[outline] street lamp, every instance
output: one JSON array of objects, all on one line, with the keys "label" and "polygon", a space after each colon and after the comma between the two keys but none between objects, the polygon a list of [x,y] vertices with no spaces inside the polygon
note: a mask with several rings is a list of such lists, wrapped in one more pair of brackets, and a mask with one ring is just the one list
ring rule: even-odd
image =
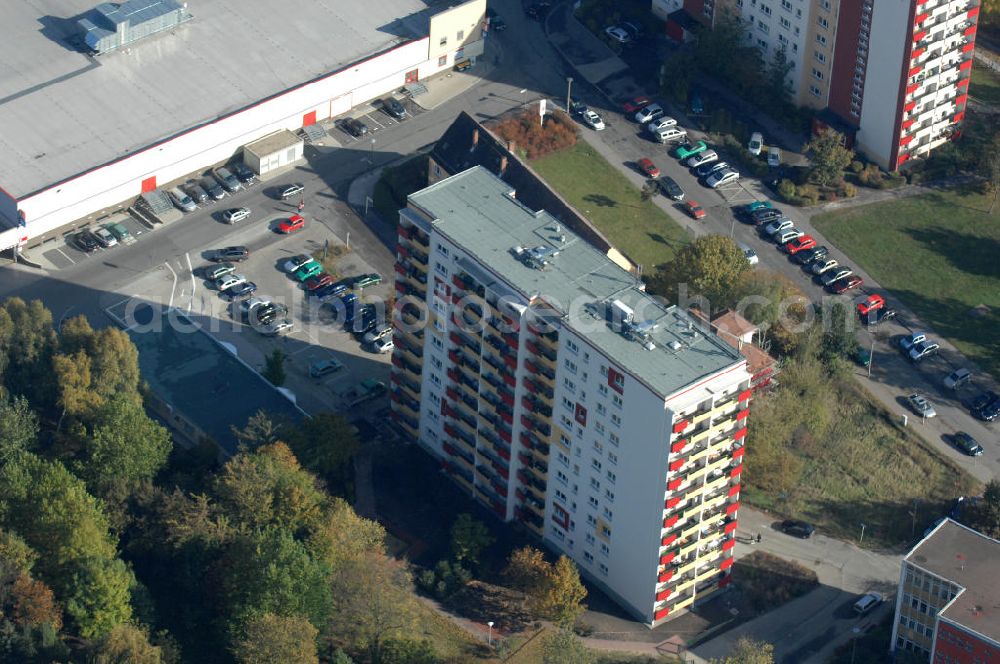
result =
[{"label": "street lamp", "polygon": [[493,621],[488,621],[487,624],[489,629],[488,636],[488,644],[491,648],[492,646],[492,630],[494,623]]},{"label": "street lamp", "polygon": [[376,139],[372,137],[371,141],[370,162],[373,166],[374,164],[374,148],[376,143]]},{"label": "street lamp", "polygon": [[859,541],[859,544],[863,543],[864,532],[866,527],[866,524],[862,523],[860,524],[861,530]]},{"label": "street lamp", "polygon": [[567,93],[566,110],[568,114],[570,111],[571,91],[571,87],[574,79],[570,76],[571,77],[567,77]]},{"label": "street lamp", "polygon": [[867,370],[869,380],[871,378],[872,366],[874,358],[874,350],[876,339],[876,335],[873,331],[872,336],[872,341]]}]

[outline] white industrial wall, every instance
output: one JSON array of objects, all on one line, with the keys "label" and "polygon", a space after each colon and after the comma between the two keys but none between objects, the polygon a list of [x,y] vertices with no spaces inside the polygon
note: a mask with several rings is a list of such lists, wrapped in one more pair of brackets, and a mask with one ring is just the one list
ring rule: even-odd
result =
[{"label": "white industrial wall", "polygon": [[903,63],[906,41],[911,38],[912,28],[909,24],[910,0],[882,0],[874,3],[868,60],[865,78],[862,112],[857,138],[857,147],[884,168],[887,168],[893,151],[894,130],[901,117],[899,98],[901,79],[904,75]]},{"label": "white industrial wall", "polygon": [[[438,66],[437,59],[428,60],[428,38],[407,44],[314,82],[293,89],[232,115],[190,130],[164,142],[18,201],[17,207],[23,211],[28,223],[28,236],[36,237],[138,195],[143,181],[155,175],[158,186],[229,158],[244,144],[280,129],[297,130],[303,126],[303,115],[315,110],[319,121],[341,113],[354,105],[403,86],[405,73],[417,68],[421,80],[446,68]],[[0,249],[14,245],[7,238],[18,234],[4,233],[0,235]],[[5,205],[0,212],[8,216]]]}]

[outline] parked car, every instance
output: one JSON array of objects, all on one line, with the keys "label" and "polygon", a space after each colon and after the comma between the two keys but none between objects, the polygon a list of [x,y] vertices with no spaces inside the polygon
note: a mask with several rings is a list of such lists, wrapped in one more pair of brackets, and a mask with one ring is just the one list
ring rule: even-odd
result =
[{"label": "parked car", "polygon": [[755,250],[747,245],[738,242],[738,246],[742,252],[747,261],[749,265],[753,266],[759,264],[759,258]]},{"label": "parked car", "polygon": [[802,251],[816,247],[816,243],[815,239],[808,235],[803,235],[783,245],[783,250],[790,255],[794,255]]},{"label": "parked car", "polygon": [[780,525],[780,530],[786,534],[808,540],[815,531],[815,527],[811,524],[798,520],[785,520]]},{"label": "parked car", "polygon": [[305,225],[305,220],[300,214],[295,214],[288,218],[281,221],[277,227],[278,233],[287,234],[303,229]]},{"label": "parked car", "polygon": [[660,176],[660,169],[648,158],[642,158],[637,161],[637,165],[640,171],[650,178],[656,178]]},{"label": "parked car", "polygon": [[668,143],[687,139],[687,132],[685,129],[674,126],[672,127],[667,127],[656,132],[653,136],[655,140],[661,143]]},{"label": "parked car", "polygon": [[700,115],[705,113],[703,100],[701,96],[698,92],[693,92],[690,96],[690,105],[691,113],[695,115]]},{"label": "parked car", "polygon": [[249,298],[243,301],[240,306],[240,312],[242,317],[252,322],[251,315],[256,308],[271,304],[271,302],[265,298],[257,296]]},{"label": "parked car", "polygon": [[100,244],[96,236],[88,228],[76,234],[73,239],[75,246],[86,253],[90,253],[97,250],[99,248]]},{"label": "parked car", "polygon": [[596,131],[602,131],[605,127],[605,123],[599,114],[591,110],[587,109],[582,113],[581,118],[582,122]]},{"label": "parked car", "polygon": [[872,315],[878,310],[885,306],[885,300],[883,296],[879,294],[871,294],[863,301],[857,304],[856,308],[859,315],[864,316]]},{"label": "parked car", "polygon": [[866,615],[876,608],[882,603],[883,599],[882,594],[875,592],[868,592],[860,597],[854,604],[852,608],[855,614],[862,616]]},{"label": "parked car", "polygon": [[837,280],[828,286],[828,289],[835,294],[842,294],[852,289],[859,287],[863,284],[863,279],[856,275],[850,275],[850,276]]},{"label": "parked car", "polygon": [[331,283],[317,289],[313,294],[316,297],[324,301],[328,301],[328,298],[338,296],[344,293],[348,289],[348,285],[342,281],[340,282]]},{"label": "parked car", "polygon": [[294,323],[288,318],[273,321],[262,329],[259,331],[266,336],[275,336],[289,332],[293,329]]},{"label": "parked car", "polygon": [[313,293],[323,287],[332,283],[333,283],[333,276],[327,273],[321,273],[307,280],[304,285],[307,291]]},{"label": "parked car", "polygon": [[761,207],[749,212],[749,216],[753,224],[758,226],[762,224],[766,224],[784,217],[782,210],[771,207]]},{"label": "parked car", "polygon": [[302,282],[321,273],[322,271],[322,267],[320,263],[315,261],[310,261],[296,270],[293,274],[294,277],[297,281]]},{"label": "parked car", "polygon": [[852,269],[842,265],[839,265],[834,268],[823,273],[820,277],[821,284],[825,287],[840,279],[850,276],[853,272]]},{"label": "parked car", "polygon": [[97,227],[92,232],[94,236],[102,247],[108,248],[118,244],[117,238],[109,231],[103,227]]},{"label": "parked car", "polygon": [[351,135],[357,138],[366,135],[369,130],[368,126],[360,120],[355,118],[345,118],[341,123],[342,128]]},{"label": "parked car", "polygon": [[685,193],[678,183],[672,178],[668,176],[664,176],[659,181],[659,186],[664,195],[665,195],[673,200],[681,201],[685,198]]},{"label": "parked car", "polygon": [[926,341],[915,344],[909,351],[908,356],[912,362],[919,362],[936,354],[939,350],[939,344],[928,340]]},{"label": "parked car", "polygon": [[781,152],[779,148],[775,146],[773,146],[768,149],[767,162],[768,166],[772,168],[778,168],[781,164]]},{"label": "parked car", "polygon": [[717,161],[719,158],[718,154],[713,150],[706,150],[691,157],[686,161],[686,165],[690,168],[696,168],[708,163]]},{"label": "parked car", "polygon": [[626,31],[632,39],[638,39],[642,34],[641,23],[636,19],[631,19],[620,22],[620,27]]},{"label": "parked car", "polygon": [[738,181],[740,176],[739,172],[734,170],[723,170],[714,172],[706,178],[705,183],[710,188],[715,189],[721,186],[734,183]]},{"label": "parked car", "polygon": [[234,175],[226,167],[220,167],[213,170],[213,174],[215,178],[228,192],[233,193],[239,191],[242,187],[242,186],[238,178]]},{"label": "parked car", "polygon": [[794,226],[794,221],[781,217],[764,226],[762,233],[765,237],[773,237],[778,233]]},{"label": "parked car", "polygon": [[623,103],[622,108],[625,114],[629,115],[633,115],[640,110],[652,103],[648,97],[640,95],[629,100]]},{"label": "parked car", "polygon": [[179,209],[185,212],[194,212],[197,208],[197,204],[190,196],[178,187],[174,187],[168,191],[169,197],[174,205]]},{"label": "parked car", "polygon": [[825,246],[818,246],[811,249],[805,250],[795,255],[794,260],[799,264],[805,266],[815,261],[825,258],[829,252],[829,248]]},{"label": "parked car", "polygon": [[267,302],[255,310],[253,314],[257,325],[269,325],[277,319],[282,318],[287,314],[287,307],[281,304],[271,302]]},{"label": "parked car", "polygon": [[226,262],[206,267],[203,273],[206,279],[213,282],[228,274],[233,273],[236,269],[236,264]]},{"label": "parked car", "polygon": [[343,370],[344,366],[341,362],[333,358],[323,359],[310,365],[309,372],[310,376],[314,378],[320,378],[337,372]]},{"label": "parked car", "polygon": [[612,40],[620,44],[625,44],[632,40],[626,29],[616,26],[610,26],[604,29],[605,34]]},{"label": "parked car", "polygon": [[637,111],[634,116],[635,121],[640,124],[647,124],[664,115],[664,109],[659,104],[653,103]]},{"label": "parked car", "polygon": [[201,187],[206,191],[213,200],[218,201],[225,197],[226,193],[224,188],[212,178],[204,177],[200,182]]},{"label": "parked car", "polygon": [[251,213],[250,209],[245,207],[229,208],[223,214],[223,218],[226,223],[230,224],[234,224],[249,217]]},{"label": "parked car", "polygon": [[243,185],[249,185],[255,182],[257,178],[255,173],[242,162],[232,164],[232,171]]},{"label": "parked car", "polygon": [[391,326],[387,325],[383,325],[365,334],[363,341],[366,345],[371,345],[380,339],[387,337],[391,337],[393,331]]},{"label": "parked car", "polygon": [[910,407],[915,413],[923,418],[931,418],[936,416],[936,412],[933,406],[927,398],[917,393],[913,393],[906,398],[907,402]]},{"label": "parked car", "polygon": [[569,111],[572,115],[578,116],[582,116],[585,111],[589,110],[587,106],[582,102],[574,98],[570,98]]},{"label": "parked car", "polygon": [[217,279],[215,283],[216,289],[220,291],[224,291],[228,289],[248,281],[247,277],[241,274],[231,272]]},{"label": "parked car", "polygon": [[244,246],[230,246],[215,251],[209,256],[208,260],[215,262],[224,262],[226,261],[241,262],[245,260],[249,257],[249,249]]},{"label": "parked car", "polygon": [[995,420],[1000,414],[1000,396],[991,391],[987,391],[974,397],[970,404],[970,411],[972,415],[981,420],[991,422]]},{"label": "parked car", "polygon": [[704,178],[713,173],[720,170],[728,169],[730,168],[727,162],[723,161],[711,161],[701,165],[694,169],[695,175],[699,178]]},{"label": "parked car", "polygon": [[914,332],[901,338],[898,343],[901,350],[908,353],[911,348],[915,345],[923,342],[927,340],[926,334],[922,332]]},{"label": "parked car", "polygon": [[943,379],[943,384],[946,389],[955,390],[960,388],[971,380],[971,372],[967,369],[961,368],[952,372]]},{"label": "parked car", "polygon": [[708,149],[707,144],[703,141],[698,141],[694,143],[685,143],[676,148],[675,153],[676,157],[682,160],[688,159]]},{"label": "parked car", "polygon": [[297,183],[295,184],[289,185],[282,189],[279,196],[284,200],[303,194],[304,190],[304,185]]},{"label": "parked car", "polygon": [[663,129],[676,126],[677,122],[674,118],[666,116],[662,116],[647,124],[647,130],[654,135]]},{"label": "parked car", "polygon": [[763,138],[761,132],[753,132],[748,143],[748,150],[751,155],[757,156],[761,154],[763,146]]},{"label": "parked car", "polygon": [[111,222],[103,225],[103,227],[113,235],[119,243],[125,243],[131,236],[130,232],[123,224],[115,222]]},{"label": "parked car", "polygon": [[[378,339],[371,344],[372,349],[376,352],[381,354],[393,352],[394,348],[394,343],[392,337],[385,337]],[[371,333],[369,331],[366,335]]]},{"label": "parked car", "polygon": [[381,283],[382,279],[381,275],[374,273],[367,274],[363,274],[353,278],[351,282],[351,288],[356,289],[366,288],[375,286]]},{"label": "parked car", "polygon": [[813,274],[818,276],[824,274],[829,271],[839,267],[839,262],[833,259],[822,258],[816,261],[815,261],[809,265],[809,271]]},{"label": "parked car", "polygon": [[983,455],[984,449],[977,440],[967,433],[959,431],[951,437],[953,445],[967,455],[976,457]]},{"label": "parked car", "polygon": [[283,268],[285,272],[290,273],[294,272],[304,265],[314,260],[310,255],[304,254],[294,256],[283,264]]},{"label": "parked car", "polygon": [[208,192],[200,185],[196,183],[188,183],[184,188],[189,195],[196,203],[201,204],[207,203],[210,199]]},{"label": "parked car", "polygon": [[230,301],[236,301],[247,298],[257,291],[257,285],[252,282],[248,281],[237,285],[224,290],[223,292]]},{"label": "parked car", "polygon": [[746,214],[751,214],[760,209],[769,209],[774,207],[771,201],[765,200],[756,200],[746,205],[743,209]]},{"label": "parked car", "polygon": [[[384,112],[390,116],[398,120],[405,119],[407,113],[405,108],[401,102],[392,97],[386,97],[381,100],[381,107]],[[491,21],[491,27],[498,29],[495,23]]]},{"label": "parked car", "polygon": [[876,326],[888,320],[891,320],[895,318],[897,314],[896,310],[889,308],[877,309],[874,313],[865,317],[865,323],[870,326]]},{"label": "parked car", "polygon": [[703,219],[706,215],[705,211],[697,201],[690,200],[685,203],[684,210],[693,218],[697,220]]},{"label": "parked car", "polygon": [[771,238],[779,245],[784,245],[804,236],[804,232],[794,226],[780,231]]}]

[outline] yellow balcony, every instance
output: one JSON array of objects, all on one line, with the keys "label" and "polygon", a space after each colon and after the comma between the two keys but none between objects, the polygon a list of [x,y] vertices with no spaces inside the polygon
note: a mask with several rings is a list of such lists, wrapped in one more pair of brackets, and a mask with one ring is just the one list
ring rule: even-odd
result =
[{"label": "yellow balcony", "polygon": [[450,476],[455,480],[457,484],[464,488],[470,493],[474,492],[473,484],[462,476],[457,474]]},{"label": "yellow balcony", "polygon": [[693,580],[695,584],[699,583],[706,580],[710,577],[714,576],[718,574],[719,570],[716,566],[709,566],[708,569],[695,576]]},{"label": "yellow balcony", "polygon": [[530,530],[540,537],[542,537],[544,533],[542,528],[531,521],[525,519],[524,523]]},{"label": "yellow balcony", "polygon": [[476,428],[468,423],[462,418],[452,418],[456,425],[474,437],[476,436]]},{"label": "yellow balcony", "polygon": [[714,429],[710,427],[690,437],[690,444],[697,445],[701,441],[715,434]]},{"label": "yellow balcony", "polygon": [[[399,419],[396,423],[405,431],[416,439],[418,437],[418,433],[416,429],[408,424],[405,420]],[[395,407],[397,404],[391,404]]]},{"label": "yellow balcony", "polygon": [[698,548],[699,544],[698,540],[694,540],[678,549],[678,556],[685,556],[690,553],[694,551]]},{"label": "yellow balcony", "polygon": [[[673,588],[674,594],[678,594],[682,591],[692,586],[695,582],[695,578],[689,578],[679,583]],[[682,604],[686,606],[685,602],[689,603],[693,602],[693,596],[692,598],[683,600],[674,605],[675,609]]]},{"label": "yellow balcony", "polygon": [[698,533],[704,526],[695,517],[686,528],[679,533],[680,539],[686,539],[691,537]]},{"label": "yellow balcony", "polygon": [[459,381],[459,385],[464,392],[469,396],[474,399],[478,399],[479,395],[477,390],[469,385],[463,381]]},{"label": "yellow balcony", "polygon": [[697,557],[676,568],[673,576],[679,577],[692,570],[699,564],[700,560]]},{"label": "yellow balcony", "polygon": [[399,403],[399,411],[406,415],[415,419],[419,420],[419,413],[411,408],[407,404]]},{"label": "yellow balcony", "polygon": [[729,485],[730,479],[728,476],[724,475],[721,477],[709,480],[703,487],[705,493],[710,493],[725,485]]},{"label": "yellow balcony", "polygon": [[732,462],[732,456],[723,454],[718,458],[707,463],[705,467],[706,471],[710,472],[728,465]]},{"label": "yellow balcony", "polygon": [[672,606],[671,613],[675,613],[675,612],[687,607],[693,603],[695,598],[692,596],[676,603]]}]

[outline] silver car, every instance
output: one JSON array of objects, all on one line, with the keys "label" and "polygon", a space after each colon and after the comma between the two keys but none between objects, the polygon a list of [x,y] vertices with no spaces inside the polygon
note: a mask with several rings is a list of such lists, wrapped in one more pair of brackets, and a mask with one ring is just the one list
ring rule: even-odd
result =
[{"label": "silver car", "polygon": [[293,327],[293,321],[288,318],[274,321],[259,331],[266,336],[275,336],[290,332]]},{"label": "silver car", "polygon": [[215,178],[228,192],[233,193],[239,191],[242,187],[242,186],[238,178],[234,175],[225,167],[220,167],[213,170],[213,174]]},{"label": "silver car", "polygon": [[283,200],[302,194],[304,191],[304,185],[296,183],[288,186],[281,190],[280,195]]},{"label": "silver car", "polygon": [[216,287],[219,291],[223,291],[246,282],[247,281],[247,277],[243,275],[234,273],[230,273],[220,278],[216,281]]},{"label": "silver car", "polygon": [[235,271],[236,267],[233,263],[224,262],[206,268],[204,273],[206,278],[211,281],[216,281],[222,277]]},{"label": "silver car", "polygon": [[936,412],[933,406],[928,399],[921,395],[915,393],[907,396],[907,401],[911,408],[919,415],[924,418],[931,418],[936,416]]},{"label": "silver car", "polygon": [[245,219],[251,215],[250,209],[245,207],[239,207],[237,208],[231,208],[226,210],[223,214],[224,221],[229,224],[233,224]]}]

